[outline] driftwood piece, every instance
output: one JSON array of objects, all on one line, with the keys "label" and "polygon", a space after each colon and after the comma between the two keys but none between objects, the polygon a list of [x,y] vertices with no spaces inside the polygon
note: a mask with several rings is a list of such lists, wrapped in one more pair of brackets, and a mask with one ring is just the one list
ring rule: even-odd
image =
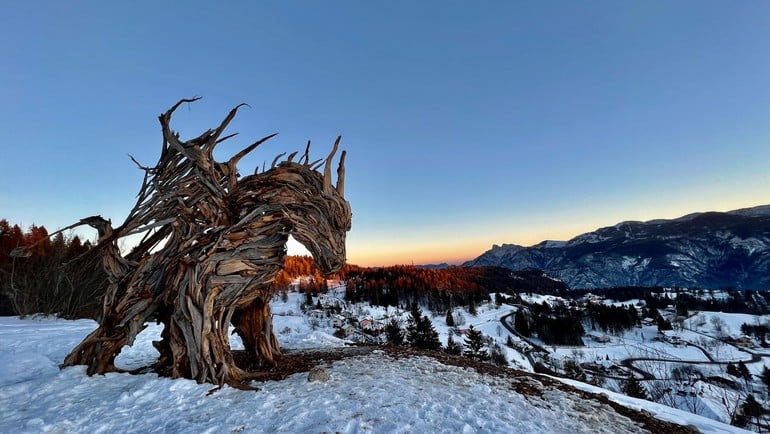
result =
[{"label": "driftwood piece", "polygon": [[[218,127],[188,141],[182,141],[170,127],[172,113],[182,104],[199,98],[180,101],[159,117],[163,136],[162,152],[155,167],[145,167],[134,161],[145,174],[135,205],[122,225],[113,229],[111,222],[96,215],[79,222],[96,228],[100,238],[95,248],[100,249],[109,279],[100,326],[67,355],[62,366],[87,365],[89,375],[115,371],[114,361],[124,345],[131,345],[148,320],[154,319],[164,324],[161,340],[153,342],[160,355],[155,367],[159,373],[219,384],[236,384],[248,378],[248,374],[234,364],[229,344],[228,328],[232,323],[258,366],[271,366],[281,353],[272,325],[269,303],[274,291],[270,285],[283,266],[286,253],[285,244],[290,234],[306,246],[323,272],[334,273],[345,264],[345,234],[350,228],[351,210],[344,196],[344,151],[339,162],[337,186],[332,188],[331,166],[340,138],[326,159],[323,173],[316,171],[309,162],[309,144],[298,163],[292,162],[295,153],[279,164],[277,156],[269,170],[242,178],[238,177],[237,162],[274,134],[258,140],[225,162],[216,162],[213,157],[214,146],[235,135],[221,136],[242,105],[232,109]],[[121,238],[135,233],[146,233],[140,243],[126,256],[121,255],[118,243]]]}]

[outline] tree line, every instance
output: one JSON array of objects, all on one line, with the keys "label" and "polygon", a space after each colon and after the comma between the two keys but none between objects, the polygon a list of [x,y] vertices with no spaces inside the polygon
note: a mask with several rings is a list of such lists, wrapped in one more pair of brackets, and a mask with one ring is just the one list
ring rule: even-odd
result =
[{"label": "tree line", "polygon": [[[730,287],[717,290],[697,288],[681,288],[645,287],[629,286],[622,287],[583,289],[570,290],[571,296],[576,298],[589,293],[600,295],[622,302],[637,299],[644,300],[649,309],[664,308],[671,304],[688,310],[709,311],[731,313],[764,314],[770,313],[770,290],[740,290]],[[675,300],[668,296],[671,291],[677,294]]]},{"label": "tree line", "polygon": [[[465,337],[456,341],[450,332],[446,346],[443,346],[439,340],[439,336],[428,316],[423,314],[422,310],[417,303],[412,303],[410,307],[410,313],[404,329],[397,319],[392,319],[387,325],[385,330],[387,338],[387,344],[391,346],[407,346],[419,349],[445,352],[452,355],[463,356],[482,362],[489,362],[499,366],[508,366],[508,361],[501,346],[493,342],[493,340],[471,325]],[[447,318],[451,318],[452,314],[448,311]]]},{"label": "tree line", "polygon": [[61,232],[49,237],[49,231],[43,226],[32,225],[24,231],[18,224],[12,225],[3,218],[0,222],[0,313],[4,315],[14,314],[22,316],[35,313],[56,314],[65,318],[97,318],[101,311],[101,299],[107,284],[100,257],[90,250],[92,244],[88,241],[83,242],[78,236],[65,237]]}]

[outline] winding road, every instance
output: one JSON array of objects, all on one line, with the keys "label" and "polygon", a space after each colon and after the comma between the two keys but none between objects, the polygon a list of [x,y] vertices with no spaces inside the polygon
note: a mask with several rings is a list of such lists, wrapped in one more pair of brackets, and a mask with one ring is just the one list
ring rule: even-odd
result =
[{"label": "winding road", "polygon": [[[656,380],[658,378],[633,364],[637,362],[670,362],[687,364],[708,365],[726,365],[729,363],[736,363],[742,360],[726,361],[717,361],[713,357],[706,349],[699,345],[687,342],[687,345],[697,348],[704,354],[708,361],[700,360],[692,360],[672,359],[653,357],[631,357],[621,360],[620,364],[624,367],[640,375],[643,380]],[[536,365],[531,353],[535,352],[550,353],[547,349],[533,342],[519,333],[511,326],[507,320],[514,315],[514,311],[501,317],[500,321],[505,328],[512,334],[516,336],[534,348],[536,351],[531,350],[523,353],[533,367]],[[743,360],[743,362],[754,363],[760,361],[763,356],[749,351],[730,343],[726,343],[740,351],[752,355],[749,361]],[[598,375],[605,378],[620,379],[625,379],[628,377],[620,377],[593,370],[588,371],[593,375]],[[714,339],[713,337],[704,334],[704,336]],[[513,306],[521,308],[521,306],[513,305]]]}]

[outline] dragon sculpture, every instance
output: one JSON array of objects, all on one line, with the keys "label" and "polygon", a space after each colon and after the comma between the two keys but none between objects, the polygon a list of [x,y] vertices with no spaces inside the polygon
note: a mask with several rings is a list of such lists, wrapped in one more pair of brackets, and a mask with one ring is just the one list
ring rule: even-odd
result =
[{"label": "dragon sculpture", "polygon": [[[276,289],[271,284],[284,264],[287,238],[292,235],[311,252],[318,267],[327,274],[339,271],[345,263],[345,238],[351,224],[351,208],[344,198],[345,151],[340,156],[336,186],[332,185],[331,168],[340,137],[325,160],[309,161],[309,141],[303,155],[295,162],[296,152],[279,163],[284,154],[277,156],[269,169],[241,178],[237,170],[238,160],[275,135],[260,139],[225,162],[217,162],[212,155],[216,145],[236,134],[222,135],[242,105],[235,107],[216,129],[206,131],[196,138],[184,142],[170,127],[171,116],[180,105],[200,98],[180,100],[160,117],[164,145],[158,163],[153,167],[138,166],[146,173],[137,201],[122,226],[112,228],[110,221],[98,216],[85,218],[78,223],[93,226],[99,233],[98,248],[109,280],[99,327],[70,352],[61,366],[86,365],[88,375],[117,371],[114,362],[123,347],[132,343],[147,321],[156,320],[164,325],[160,341],[153,342],[160,355],[154,369],[162,374],[218,384],[239,384],[250,378],[250,373],[235,365],[229,342],[229,326],[233,325],[254,362],[262,366],[274,366],[281,351],[273,331],[269,303]],[[119,239],[136,234],[145,234],[138,245],[124,257],[118,246]],[[316,170],[323,163],[323,173]]]}]

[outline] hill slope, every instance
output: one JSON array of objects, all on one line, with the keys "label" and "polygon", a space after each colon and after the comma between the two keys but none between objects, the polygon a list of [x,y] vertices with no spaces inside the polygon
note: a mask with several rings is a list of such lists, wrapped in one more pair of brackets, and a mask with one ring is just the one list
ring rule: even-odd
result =
[{"label": "hill slope", "polygon": [[[685,425],[690,424],[709,434],[741,431],[714,421],[645,401],[619,396],[608,391],[604,397],[578,390],[550,378],[507,369],[505,374],[481,368],[466,369],[423,354],[390,354],[378,349],[354,351],[352,356],[324,363],[332,379],[325,383],[308,382],[306,373],[297,373],[282,380],[257,383],[258,391],[237,390],[227,387],[219,390],[189,380],[160,378],[153,374],[133,375],[116,373],[88,378],[81,366],[59,370],[57,365],[71,347],[96,326],[91,320],[20,319],[5,317],[0,319],[4,339],[0,340],[0,362],[9,369],[0,370],[0,432],[333,432],[446,432],[609,433],[660,432],[676,433],[693,432],[690,428],[655,419],[651,414]],[[149,363],[157,356],[150,343],[160,332],[160,326],[150,325],[118,359],[117,364],[131,369]],[[342,342],[310,330],[301,336],[280,334],[291,343],[311,344],[342,352]],[[635,410],[611,402],[618,399]],[[605,391],[582,384],[595,393]],[[276,316],[276,326],[283,327],[281,318]]]},{"label": "hill slope", "polygon": [[477,258],[464,264],[470,266],[501,266],[514,270],[534,268],[543,270],[550,275],[563,281],[573,288],[629,286],[669,286],[715,288],[730,286],[747,289],[770,289],[770,205],[722,213],[718,212],[695,213],[674,220],[629,221],[580,235],[568,241],[546,241],[528,248],[511,244],[497,245]]}]

